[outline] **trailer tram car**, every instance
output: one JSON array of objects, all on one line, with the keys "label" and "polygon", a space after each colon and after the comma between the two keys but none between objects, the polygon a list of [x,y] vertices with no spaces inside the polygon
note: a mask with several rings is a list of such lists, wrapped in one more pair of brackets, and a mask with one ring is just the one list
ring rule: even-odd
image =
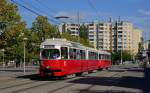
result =
[{"label": "trailer tram car", "polygon": [[69,75],[73,74],[80,75],[84,72],[87,72],[95,70],[107,68],[111,66],[111,58],[110,53],[103,51],[99,51],[93,48],[86,47],[78,43],[73,42],[65,40],[66,39],[46,39],[45,41],[41,43],[40,48],[40,70],[39,70],[41,78],[42,77],[49,76],[53,76],[60,77]]}]

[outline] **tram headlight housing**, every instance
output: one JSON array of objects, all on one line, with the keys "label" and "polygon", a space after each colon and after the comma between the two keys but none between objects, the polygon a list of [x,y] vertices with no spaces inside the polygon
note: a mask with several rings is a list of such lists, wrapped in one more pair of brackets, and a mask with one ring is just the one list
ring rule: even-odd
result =
[{"label": "tram headlight housing", "polygon": [[50,69],[50,66],[46,66],[47,69]]}]

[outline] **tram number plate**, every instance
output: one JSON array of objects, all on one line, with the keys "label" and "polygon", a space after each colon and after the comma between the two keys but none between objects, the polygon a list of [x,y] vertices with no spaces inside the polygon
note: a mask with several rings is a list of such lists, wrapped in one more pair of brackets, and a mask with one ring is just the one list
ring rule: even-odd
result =
[{"label": "tram number plate", "polygon": [[44,45],[44,48],[54,48],[56,46],[52,45]]}]

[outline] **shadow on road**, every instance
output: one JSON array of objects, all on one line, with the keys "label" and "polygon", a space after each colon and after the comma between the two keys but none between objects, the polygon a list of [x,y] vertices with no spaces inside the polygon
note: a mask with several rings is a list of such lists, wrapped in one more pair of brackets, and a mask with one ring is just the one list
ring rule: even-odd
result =
[{"label": "shadow on road", "polygon": [[144,74],[144,72],[143,68],[131,68],[133,69],[129,69],[126,71],[138,72],[143,72]]},{"label": "shadow on road", "polygon": [[[144,74],[144,77],[135,77],[127,76],[119,78],[120,77],[97,77],[91,76],[93,77],[88,77],[77,79],[69,82],[74,83],[84,84],[95,85],[110,86],[124,87],[125,88],[139,89],[143,91],[143,93],[150,93],[150,87],[149,89],[150,83],[150,68],[146,68],[148,69],[143,70]],[[88,89],[84,90],[86,89],[82,90],[80,90],[82,91],[78,93],[133,93],[129,91],[121,91],[115,90],[107,91],[109,90],[101,91],[91,91]],[[138,70],[133,70],[139,72],[139,68]],[[142,72],[141,70],[140,72]]]},{"label": "shadow on road", "polygon": [[76,90],[80,92],[77,93],[135,93],[133,92],[126,91],[114,90],[102,90],[98,91],[94,90],[96,91],[90,90]]},{"label": "shadow on road", "polygon": [[33,74],[29,75],[19,76],[16,78],[27,79],[38,81],[49,81],[62,80],[60,78],[56,78],[52,77],[54,78],[50,77],[46,77],[42,78],[38,75],[40,74]]},{"label": "shadow on road", "polygon": [[124,69],[119,69],[121,70],[116,69],[118,70],[112,69],[107,70],[110,72],[123,72],[127,70]]}]

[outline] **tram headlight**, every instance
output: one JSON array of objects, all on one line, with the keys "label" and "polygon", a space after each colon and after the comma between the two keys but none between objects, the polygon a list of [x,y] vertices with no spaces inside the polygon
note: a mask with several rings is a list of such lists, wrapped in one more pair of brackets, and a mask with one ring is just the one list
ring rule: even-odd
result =
[{"label": "tram headlight", "polygon": [[46,66],[47,69],[50,69],[50,66]]}]

